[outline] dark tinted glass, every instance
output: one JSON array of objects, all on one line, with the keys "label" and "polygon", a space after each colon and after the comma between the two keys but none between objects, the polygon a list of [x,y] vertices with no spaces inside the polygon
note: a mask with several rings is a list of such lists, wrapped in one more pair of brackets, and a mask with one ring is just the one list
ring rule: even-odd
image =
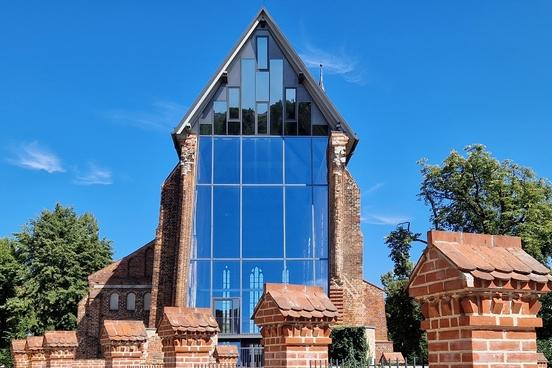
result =
[{"label": "dark tinted glass", "polygon": [[300,102],[298,105],[298,135],[311,135],[311,102]]},{"label": "dark tinted glass", "polygon": [[297,135],[297,122],[295,121],[289,121],[285,122],[285,130],[284,134],[287,135]]},{"label": "dark tinted glass", "polygon": [[268,125],[268,104],[266,103],[258,103],[257,106],[257,134],[266,134],[268,133],[267,129]]},{"label": "dark tinted glass", "polygon": [[240,116],[239,117],[240,99],[240,88],[234,87],[229,87],[228,90],[228,102],[229,112],[228,116],[229,120],[239,120]]},{"label": "dark tinted glass", "polygon": [[212,133],[212,124],[200,124],[200,135],[211,135]]},{"label": "dark tinted glass", "polygon": [[240,256],[239,246],[240,240],[240,197],[239,188],[235,187],[214,187],[213,191],[213,256],[219,258],[232,258]]},{"label": "dark tinted glass", "polygon": [[286,88],[285,93],[286,98],[285,102],[286,120],[296,120],[296,89],[294,88]]},{"label": "dark tinted glass", "polygon": [[313,258],[312,226],[309,225],[312,224],[312,187],[288,187],[285,189],[286,219],[286,257],[295,258]]},{"label": "dark tinted glass", "polygon": [[227,131],[226,132],[227,109],[227,101],[216,101],[213,103],[214,115],[214,134],[219,135],[226,135]]},{"label": "dark tinted glass", "polygon": [[243,257],[252,258],[272,258],[283,257],[283,195],[281,187],[243,187],[243,211],[242,215],[243,221],[242,237],[243,251]]},{"label": "dark tinted glass", "polygon": [[326,125],[312,125],[312,135],[315,136],[327,136],[329,133],[328,126]]},{"label": "dark tinted glass", "polygon": [[211,186],[198,186],[196,193],[195,227],[195,241],[193,258],[208,258],[211,254]]},{"label": "dark tinted glass", "polygon": [[198,175],[197,182],[200,184],[211,184],[212,166],[212,137],[201,137],[199,141],[199,155],[197,175]]},{"label": "dark tinted glass", "polygon": [[243,163],[242,172],[243,184],[279,184],[283,183],[283,167],[282,162],[283,158],[282,149],[282,138],[244,138],[242,144],[243,148],[242,157]]},{"label": "dark tinted glass", "polygon": [[275,59],[270,61],[270,133],[273,135],[282,135],[283,111],[282,103],[283,97],[283,60]]},{"label": "dark tinted glass", "polygon": [[241,59],[241,97],[242,119],[242,134],[247,135],[251,135],[255,134],[255,90],[256,86],[255,79],[256,75],[255,68],[255,59]]},{"label": "dark tinted glass", "polygon": [[214,138],[214,184],[238,184],[240,176],[239,174],[240,156],[240,143],[239,139],[227,138]]},{"label": "dark tinted glass", "polygon": [[261,69],[267,69],[268,67],[268,38],[266,37],[257,37],[257,60],[258,68]]}]

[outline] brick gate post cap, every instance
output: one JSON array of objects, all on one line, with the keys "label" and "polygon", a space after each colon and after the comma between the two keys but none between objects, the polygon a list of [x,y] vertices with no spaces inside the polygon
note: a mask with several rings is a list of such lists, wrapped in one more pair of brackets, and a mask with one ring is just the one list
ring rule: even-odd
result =
[{"label": "brick gate post cap", "polygon": [[548,292],[552,286],[552,277],[549,269],[532,257],[521,248],[521,239],[517,237],[455,232],[432,231],[428,233],[428,245],[413,271],[408,284],[409,294],[413,297],[424,297],[441,293],[473,288],[518,290],[525,293],[530,292],[541,294]]},{"label": "brick gate post cap", "polygon": [[252,318],[257,324],[262,325],[267,323],[274,322],[271,318],[265,318],[263,309],[265,305],[273,305],[283,319],[298,319],[302,318],[307,319],[319,319],[327,321],[332,321],[338,318],[338,310],[320,287],[303,285],[281,284],[274,284],[266,283],[264,289],[264,291],[255,309]]},{"label": "brick gate post cap", "polygon": [[218,345],[215,347],[215,351],[214,353],[215,357],[220,358],[237,358],[238,356],[238,347],[235,345],[226,344],[228,345]]},{"label": "brick gate post cap", "polygon": [[45,336],[28,336],[26,339],[26,349],[29,350],[38,350],[43,349],[44,337]]},{"label": "brick gate post cap", "polygon": [[147,333],[143,321],[125,320],[105,320],[103,324],[102,334],[102,341],[137,341],[142,342],[147,340]]},{"label": "brick gate post cap", "polygon": [[26,353],[26,339],[16,339],[11,341],[11,349],[12,353]]},{"label": "brick gate post cap", "polygon": [[49,348],[58,347],[68,348],[71,347],[77,347],[78,345],[77,337],[75,331],[47,331],[44,335],[44,346]]},{"label": "brick gate post cap", "polygon": [[214,334],[219,332],[219,326],[210,309],[206,308],[167,307],[165,307],[162,320],[160,325],[166,326],[168,324],[174,333],[210,333]]}]

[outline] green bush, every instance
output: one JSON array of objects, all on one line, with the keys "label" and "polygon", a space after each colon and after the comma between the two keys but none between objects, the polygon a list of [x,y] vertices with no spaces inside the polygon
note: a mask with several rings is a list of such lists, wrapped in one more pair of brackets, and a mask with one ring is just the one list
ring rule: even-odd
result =
[{"label": "green bush", "polygon": [[331,332],[332,343],[329,349],[329,355],[331,360],[337,360],[348,363],[367,363],[369,357],[373,352],[369,352],[369,348],[366,340],[365,329],[361,327],[337,327]]}]

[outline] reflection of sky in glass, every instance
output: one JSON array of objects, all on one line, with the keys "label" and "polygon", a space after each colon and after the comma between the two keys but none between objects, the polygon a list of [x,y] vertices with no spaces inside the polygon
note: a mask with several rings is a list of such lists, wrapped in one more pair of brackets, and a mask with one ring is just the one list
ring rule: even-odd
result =
[{"label": "reflection of sky in glass", "polygon": [[222,304],[222,314],[226,313],[226,306],[234,303],[233,298],[237,298],[241,312],[241,333],[258,333],[258,329],[249,319],[262,291],[262,285],[266,282],[286,282],[327,287],[327,246],[328,242],[327,201],[326,137],[214,137],[200,136],[197,171],[198,175],[194,228],[193,257],[190,272],[190,305],[213,307],[212,298],[228,298]]}]

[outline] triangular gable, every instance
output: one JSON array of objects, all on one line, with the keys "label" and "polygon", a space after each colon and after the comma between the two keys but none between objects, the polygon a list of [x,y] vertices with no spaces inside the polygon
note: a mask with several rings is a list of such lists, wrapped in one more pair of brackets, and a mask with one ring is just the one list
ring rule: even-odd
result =
[{"label": "triangular gable", "polygon": [[331,129],[335,129],[339,126],[350,138],[347,149],[348,156],[351,154],[358,141],[357,137],[330,100],[326,94],[318,85],[301,59],[269,14],[266,9],[262,8],[250,24],[246,31],[234,47],[188,111],[173,132],[173,139],[177,139],[181,135],[186,134],[188,129],[191,128],[192,124],[200,115],[215,95],[222,82],[223,76],[240,54],[244,47],[261,23],[265,23],[265,29],[268,30],[292,68],[297,75],[301,73],[304,77],[302,84],[325,119]]}]

